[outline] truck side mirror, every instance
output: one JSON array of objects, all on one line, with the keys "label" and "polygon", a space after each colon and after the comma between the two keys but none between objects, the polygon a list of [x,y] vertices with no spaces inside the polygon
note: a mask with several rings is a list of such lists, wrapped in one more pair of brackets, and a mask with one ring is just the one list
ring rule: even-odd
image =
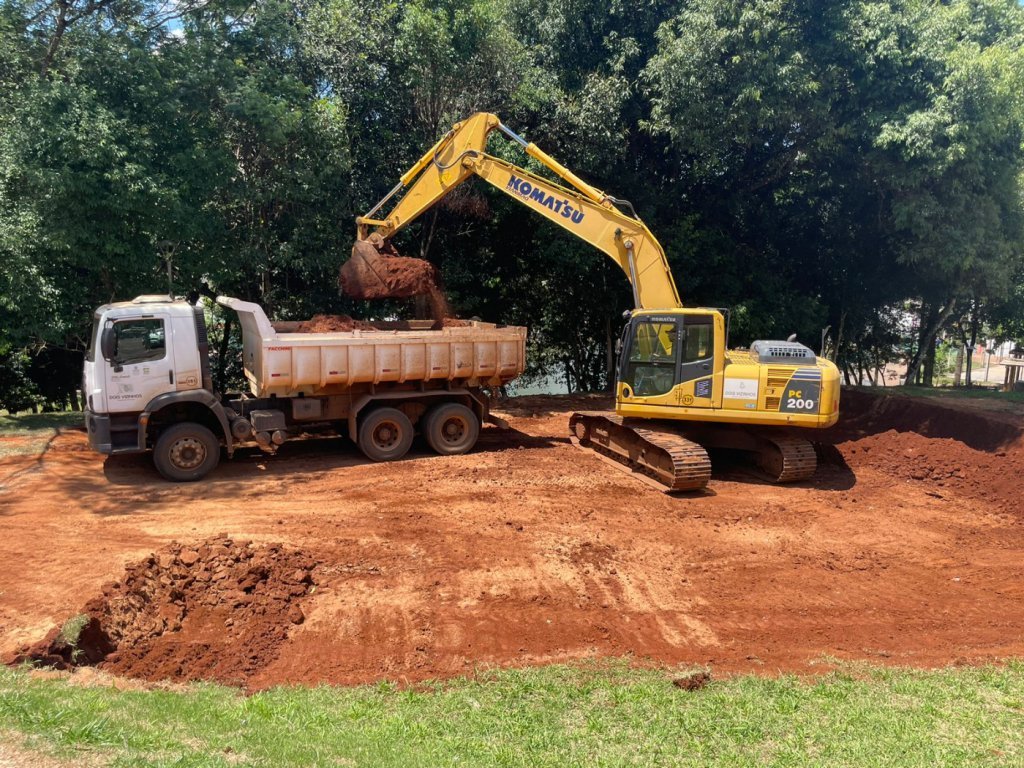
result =
[{"label": "truck side mirror", "polygon": [[114,358],[116,350],[116,340],[114,326],[113,322],[108,322],[103,329],[100,340],[101,353],[104,359],[110,362],[114,362]]}]

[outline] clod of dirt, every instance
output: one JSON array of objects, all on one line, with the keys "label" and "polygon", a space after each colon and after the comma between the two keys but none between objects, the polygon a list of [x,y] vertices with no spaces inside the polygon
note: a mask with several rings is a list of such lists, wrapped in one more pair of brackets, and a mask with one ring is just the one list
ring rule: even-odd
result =
[{"label": "clod of dirt", "polygon": [[691,673],[673,680],[673,685],[684,690],[691,691],[699,690],[707,686],[711,680],[711,672],[704,670]]},{"label": "clod of dirt", "polygon": [[429,261],[401,256],[389,246],[384,246],[379,250],[369,242],[360,240],[354,244],[350,258],[341,268],[339,275],[339,284],[344,293],[356,299],[404,298],[429,294],[437,284],[436,269]]},{"label": "clod of dirt", "polygon": [[341,267],[339,273],[339,286],[344,293],[353,298],[366,300],[407,298],[417,296],[426,296],[429,303],[432,317],[438,321],[452,314],[450,305],[440,285],[440,280],[436,267],[426,260],[400,256],[390,243],[380,244],[379,248],[367,241],[357,240],[353,246],[351,257]]},{"label": "clod of dirt", "polygon": [[210,679],[239,685],[275,658],[280,644],[287,639],[288,626],[301,624],[306,618],[299,604],[313,587],[316,561],[302,552],[276,544],[254,544],[217,536],[188,547],[174,542],[165,549],[127,567],[123,580],[105,585],[100,596],[88,602],[82,612],[86,618],[77,638],[67,639],[57,627],[42,640],[18,653],[10,663],[32,662],[63,669],[81,665],[96,665],[115,674],[152,680],[183,680]]}]

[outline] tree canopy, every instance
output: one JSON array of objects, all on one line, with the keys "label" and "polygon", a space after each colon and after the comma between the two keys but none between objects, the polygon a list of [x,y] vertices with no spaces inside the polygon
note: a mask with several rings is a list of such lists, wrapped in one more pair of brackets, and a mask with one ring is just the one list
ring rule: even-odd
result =
[{"label": "tree canopy", "polygon": [[[925,369],[937,334],[968,315],[1005,337],[1020,334],[1024,318],[1024,9],[1014,0],[642,0],[254,0],[1,0],[0,13],[0,407],[14,407],[45,395],[43,383],[58,375],[73,388],[95,305],[167,289],[168,269],[178,294],[225,293],[260,302],[281,319],[334,311],[363,315],[409,311],[405,305],[356,305],[338,294],[334,277],[354,241],[354,217],[366,211],[452,123],[477,110],[491,111],[593,184],[631,202],[667,250],[685,304],[731,307],[732,343],[796,333],[815,348],[824,328],[829,353],[851,374],[900,356]],[[398,249],[436,263],[459,313],[530,326],[534,370],[560,370],[574,389],[606,386],[611,348],[631,299],[626,280],[611,262],[514,202],[471,183],[401,235]],[[496,139],[492,150],[523,164],[524,158]]]}]

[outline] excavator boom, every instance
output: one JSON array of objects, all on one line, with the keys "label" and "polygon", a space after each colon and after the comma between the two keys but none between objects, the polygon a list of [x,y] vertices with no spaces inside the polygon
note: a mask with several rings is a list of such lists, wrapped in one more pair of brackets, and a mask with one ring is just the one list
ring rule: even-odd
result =
[{"label": "excavator boom", "polygon": [[[628,214],[619,207],[632,207],[585,182],[534,145],[504,126],[494,114],[478,113],[457,124],[409,169],[398,184],[365,216],[357,218],[358,241],[353,258],[343,269],[342,280],[347,294],[374,298],[391,289],[391,295],[415,295],[422,284],[422,274],[411,268],[408,259],[389,263],[395,256],[388,256],[388,242],[393,237],[471,176],[476,176],[602,251],[619,265],[632,284],[635,308],[680,308],[681,302],[663,248],[643,222],[631,210]],[[566,182],[562,185],[485,152],[489,135],[497,129],[521,146],[525,153]],[[376,218],[377,213],[405,188],[405,192],[384,218]],[[374,260],[374,252],[359,243],[369,243],[382,257]]]}]

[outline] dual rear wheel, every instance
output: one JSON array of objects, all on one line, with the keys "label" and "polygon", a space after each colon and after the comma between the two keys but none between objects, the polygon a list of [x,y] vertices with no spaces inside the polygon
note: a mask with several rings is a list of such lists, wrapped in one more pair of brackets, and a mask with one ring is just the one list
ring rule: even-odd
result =
[{"label": "dual rear wheel", "polygon": [[[379,407],[369,412],[363,419],[358,431],[358,444],[363,453],[373,461],[392,461],[402,458],[409,450],[413,442],[414,430],[411,420],[402,410],[390,407]],[[430,447],[437,453],[443,455],[459,455],[471,450],[479,437],[480,423],[475,413],[469,408],[459,403],[441,403],[430,408],[421,419],[421,429]]]}]

